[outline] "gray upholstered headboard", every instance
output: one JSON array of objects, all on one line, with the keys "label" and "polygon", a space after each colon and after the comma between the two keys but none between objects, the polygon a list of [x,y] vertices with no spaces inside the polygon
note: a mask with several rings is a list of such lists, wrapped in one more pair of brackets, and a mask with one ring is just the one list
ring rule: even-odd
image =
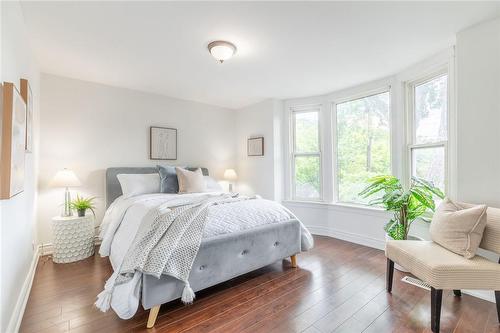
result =
[{"label": "gray upholstered headboard", "polygon": [[[157,173],[158,171],[157,167],[115,167],[106,169],[106,208],[118,197],[122,194],[121,186],[116,175],[121,174],[144,174]],[[202,171],[205,176],[209,175],[208,169],[201,167]],[[193,170],[197,169],[197,167],[188,167],[185,169]]]}]

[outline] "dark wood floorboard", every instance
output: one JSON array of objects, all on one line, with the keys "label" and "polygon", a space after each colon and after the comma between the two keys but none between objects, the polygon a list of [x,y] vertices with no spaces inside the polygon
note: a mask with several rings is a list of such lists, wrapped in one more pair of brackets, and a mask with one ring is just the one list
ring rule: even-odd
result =
[{"label": "dark wood floorboard", "polygon": [[[395,271],[392,295],[385,291],[385,257],[382,251],[331,238],[315,236],[316,244],[314,250],[298,255],[299,269],[292,268],[287,260],[266,267],[197,293],[197,298],[193,305],[184,306],[178,300],[162,305],[155,328],[148,330],[144,327],[149,313],[141,308],[131,320],[121,320],[111,310],[103,314],[93,306],[96,295],[101,291],[105,281],[112,271],[108,259],[95,256],[76,263],[66,264],[54,264],[50,257],[42,257],[39,262],[20,331],[28,333],[47,332],[152,332],[285,333],[341,333],[430,332],[430,296],[428,291],[400,282],[403,273]],[[451,291],[444,291],[443,296],[443,306],[441,320],[441,332],[472,332],[499,333],[500,329],[496,316],[495,304],[466,295],[455,297]]]}]

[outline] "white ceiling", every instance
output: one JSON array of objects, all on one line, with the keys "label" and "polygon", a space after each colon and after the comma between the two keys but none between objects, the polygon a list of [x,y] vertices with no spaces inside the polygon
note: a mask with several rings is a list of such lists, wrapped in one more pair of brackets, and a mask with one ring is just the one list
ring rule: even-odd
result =
[{"label": "white ceiling", "polygon": [[[453,44],[457,32],[476,23],[500,15],[499,2],[349,2],[238,2],[183,2],[22,2],[23,10],[37,58],[43,72],[111,85],[145,91],[232,108],[239,108],[269,98],[291,98],[322,94],[392,74]],[[206,44],[216,39],[229,40],[238,46],[237,56],[220,65],[207,53]]]}]

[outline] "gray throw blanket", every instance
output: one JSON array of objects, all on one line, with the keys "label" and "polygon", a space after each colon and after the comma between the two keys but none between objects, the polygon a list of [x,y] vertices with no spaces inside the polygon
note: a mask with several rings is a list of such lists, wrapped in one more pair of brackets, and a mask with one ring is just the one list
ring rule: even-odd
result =
[{"label": "gray throw blanket", "polygon": [[191,303],[194,299],[195,295],[188,282],[189,275],[200,246],[203,233],[208,214],[208,208],[213,205],[217,205],[252,199],[252,198],[228,194],[214,195],[207,194],[193,200],[192,198],[187,200],[182,198],[168,202],[152,211],[153,216],[148,215],[144,218],[153,218],[152,224],[142,223],[136,236],[119,270],[118,274],[114,274],[115,279],[107,282],[104,291],[99,294],[96,306],[105,312],[109,307],[114,286],[128,282],[132,279],[136,271],[154,276],[158,278],[163,274],[176,278],[185,283],[185,287],[183,291],[181,300],[185,303]]}]

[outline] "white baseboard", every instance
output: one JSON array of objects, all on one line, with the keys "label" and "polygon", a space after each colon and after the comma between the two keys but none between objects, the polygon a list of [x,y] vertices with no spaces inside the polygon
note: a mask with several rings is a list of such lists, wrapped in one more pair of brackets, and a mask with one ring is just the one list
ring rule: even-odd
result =
[{"label": "white baseboard", "polygon": [[484,290],[462,290],[463,293],[472,296],[485,300],[490,302],[495,303],[494,291]]},{"label": "white baseboard", "polygon": [[37,247],[36,251],[34,252],[31,264],[27,275],[24,282],[19,296],[8,324],[7,329],[7,333],[13,333],[18,332],[21,324],[24,313],[30,293],[38,262],[40,255],[40,247]]},{"label": "white baseboard", "polygon": [[53,244],[51,243],[44,243],[46,244],[42,244],[39,246],[40,250],[40,256],[50,255],[53,254]]},{"label": "white baseboard", "polygon": [[[343,240],[362,245],[382,250],[384,250],[385,246],[385,240],[382,240],[367,236],[343,231],[337,229],[320,226],[306,226],[312,234],[327,236]],[[484,290],[462,290],[463,293],[488,301],[495,303],[494,291]]]},{"label": "white baseboard", "polygon": [[[50,242],[45,244],[39,245],[33,255],[32,261],[28,272],[24,282],[19,296],[8,324],[6,333],[17,333],[19,330],[30,293],[34,278],[37,266],[40,256],[52,254],[53,252],[53,246]],[[96,238],[96,246],[102,242]]]},{"label": "white baseboard", "polygon": [[367,236],[343,231],[337,229],[320,226],[307,226],[308,230],[313,234],[332,237],[343,240],[362,245],[382,250],[384,250],[385,246],[385,240],[382,240]]}]

